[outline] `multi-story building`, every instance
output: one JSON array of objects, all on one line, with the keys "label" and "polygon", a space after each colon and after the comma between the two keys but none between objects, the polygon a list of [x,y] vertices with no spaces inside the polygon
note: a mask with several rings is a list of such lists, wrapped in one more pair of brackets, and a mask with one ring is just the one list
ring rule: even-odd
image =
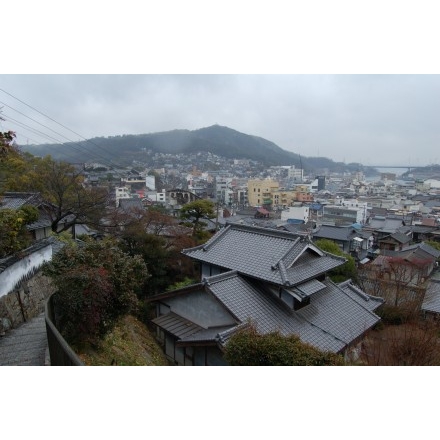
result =
[{"label": "multi-story building", "polygon": [[116,187],[115,190],[115,195],[116,205],[118,208],[119,204],[119,200],[122,199],[127,199],[132,197],[130,193],[130,191],[128,187],[124,186],[122,187]]},{"label": "multi-story building", "polygon": [[323,210],[323,215],[322,222],[333,224],[339,226],[348,225],[356,223],[364,224],[366,222],[367,212],[367,204],[362,204],[358,203],[357,206],[352,204],[324,205]]},{"label": "multi-story building", "polygon": [[248,180],[248,200],[250,206],[269,206],[273,205],[273,200],[272,193],[279,190],[279,182],[269,179],[263,180]]}]

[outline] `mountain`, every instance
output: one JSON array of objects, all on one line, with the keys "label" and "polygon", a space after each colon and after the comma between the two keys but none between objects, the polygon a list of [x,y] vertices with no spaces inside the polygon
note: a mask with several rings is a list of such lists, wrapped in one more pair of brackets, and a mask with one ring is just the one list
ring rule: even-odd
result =
[{"label": "mountain", "polygon": [[155,133],[134,135],[126,135],[94,138],[89,140],[59,144],[30,145],[20,147],[25,151],[38,156],[44,156],[50,154],[54,159],[65,160],[72,162],[82,162],[91,161],[116,164],[129,164],[133,159],[139,160],[141,152],[150,151],[157,153],[177,154],[182,153],[195,153],[201,151],[207,152],[228,158],[245,159],[261,162],[267,166],[284,165],[293,165],[307,169],[329,168],[333,169],[346,167],[341,163],[336,163],[326,158],[305,158],[282,149],[274,143],[263,138],[242,133],[227,127],[216,125],[195,130],[175,130]]}]

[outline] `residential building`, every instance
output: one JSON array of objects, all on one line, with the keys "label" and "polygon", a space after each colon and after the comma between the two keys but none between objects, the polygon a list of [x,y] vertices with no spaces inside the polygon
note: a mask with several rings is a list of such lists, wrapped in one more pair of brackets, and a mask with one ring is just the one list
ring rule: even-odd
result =
[{"label": "residential building", "polygon": [[240,329],[252,322],[262,334],[278,330],[284,335],[296,334],[301,340],[323,350],[350,356],[367,331],[381,320],[374,312],[383,302],[362,292],[349,281],[337,285],[326,277],[326,272],[345,263],[347,259],[322,252],[306,237],[302,237],[286,232],[228,223],[225,228],[218,232],[204,245],[184,250],[183,254],[201,264],[201,283],[148,298],[156,307],[156,316],[151,322],[156,326],[157,334],[169,359],[179,365],[225,365],[223,353],[230,337]]},{"label": "residential building", "polygon": [[249,180],[247,185],[248,187],[248,199],[249,205],[254,207],[268,205],[272,205],[273,203],[272,192],[279,190],[279,182],[269,179],[263,180]]},{"label": "residential building", "polygon": [[131,192],[129,188],[125,186],[121,186],[123,187],[116,187],[115,189],[116,207],[118,207],[121,199],[128,199],[132,198]]},{"label": "residential building", "polygon": [[408,246],[400,251],[385,251],[372,261],[364,265],[359,273],[359,277],[364,290],[369,294],[379,296],[385,299],[387,304],[395,306],[405,306],[410,308],[415,311],[419,311],[423,302],[429,279],[434,270],[437,266],[437,262],[440,257],[440,252],[425,243]]},{"label": "residential building", "polygon": [[286,210],[281,211],[281,220],[288,222],[294,220],[300,220],[305,223],[307,223],[309,219],[310,214],[310,210],[309,206],[292,206],[294,207],[290,207]]}]

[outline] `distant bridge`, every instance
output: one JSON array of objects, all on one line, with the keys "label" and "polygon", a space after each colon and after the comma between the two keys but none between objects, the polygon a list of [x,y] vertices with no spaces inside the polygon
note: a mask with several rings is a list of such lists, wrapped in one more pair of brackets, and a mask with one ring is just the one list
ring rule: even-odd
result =
[{"label": "distant bridge", "polygon": [[426,165],[396,165],[378,165],[380,166],[374,165],[365,165],[371,168],[388,168],[405,169],[422,168],[426,167]]}]

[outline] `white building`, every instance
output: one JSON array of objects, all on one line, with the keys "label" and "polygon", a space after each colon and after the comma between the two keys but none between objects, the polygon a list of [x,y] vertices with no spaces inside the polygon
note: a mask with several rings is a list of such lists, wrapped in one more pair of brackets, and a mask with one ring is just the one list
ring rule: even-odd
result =
[{"label": "white building", "polygon": [[119,200],[121,199],[124,199],[131,198],[130,190],[128,187],[124,186],[122,187],[116,187],[115,190],[116,205],[118,208],[119,204]]},{"label": "white building", "polygon": [[155,180],[155,176],[153,175],[147,175],[145,178],[145,184],[147,188],[148,189],[153,191],[156,190]]},{"label": "white building", "polygon": [[299,206],[297,207],[293,206],[295,207],[290,207],[286,210],[281,211],[281,220],[287,222],[290,220],[301,220],[305,222],[303,223],[308,223],[310,210],[308,206]]},{"label": "white building", "polygon": [[288,178],[300,181],[303,181],[304,176],[303,171],[303,169],[299,169],[292,165],[288,170]]}]

